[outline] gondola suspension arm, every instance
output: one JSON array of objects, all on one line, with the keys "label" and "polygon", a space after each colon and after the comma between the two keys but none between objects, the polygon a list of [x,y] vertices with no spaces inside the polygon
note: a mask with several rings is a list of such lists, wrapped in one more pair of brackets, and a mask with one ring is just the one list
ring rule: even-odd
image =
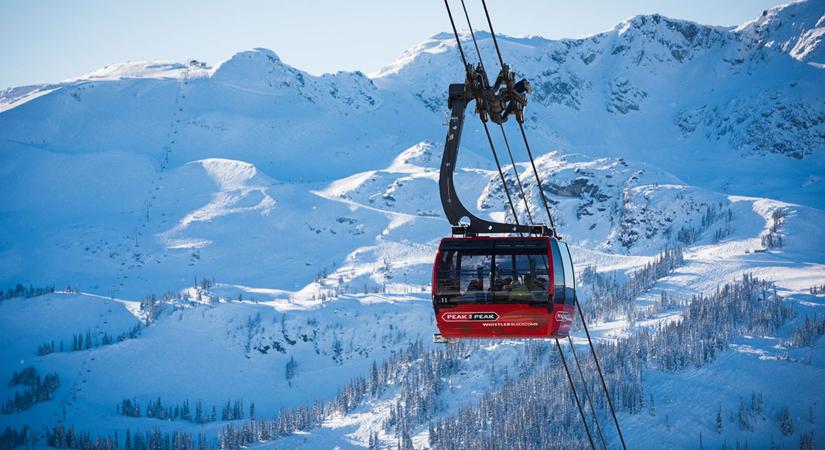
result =
[{"label": "gondola suspension arm", "polygon": [[[488,111],[483,104],[494,104],[499,102],[501,98],[478,92],[483,89],[483,70],[480,66],[473,70],[468,67],[468,76],[466,82],[461,84],[450,84],[449,89],[448,106],[451,113],[448,125],[448,131],[443,154],[439,179],[439,187],[441,200],[447,219],[454,227],[454,231],[463,234],[496,233],[517,233],[546,234],[546,228],[542,225],[529,225],[498,223],[479,218],[467,209],[460,200],[455,189],[454,176],[467,107],[470,101],[476,100],[476,110]],[[505,118],[517,107],[511,107],[509,101],[504,107],[502,112],[496,113],[497,118]],[[468,218],[470,223],[461,223],[462,218]],[[485,101],[484,98],[493,98]]]}]

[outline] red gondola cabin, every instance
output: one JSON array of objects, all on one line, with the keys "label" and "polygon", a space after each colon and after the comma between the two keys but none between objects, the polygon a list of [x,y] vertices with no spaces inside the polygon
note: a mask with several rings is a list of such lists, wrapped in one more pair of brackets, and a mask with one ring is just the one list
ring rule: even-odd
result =
[{"label": "red gondola cabin", "polygon": [[433,303],[437,325],[442,338],[560,338],[568,335],[574,316],[576,291],[572,262],[567,244],[552,237],[463,237],[441,239],[433,270]]}]

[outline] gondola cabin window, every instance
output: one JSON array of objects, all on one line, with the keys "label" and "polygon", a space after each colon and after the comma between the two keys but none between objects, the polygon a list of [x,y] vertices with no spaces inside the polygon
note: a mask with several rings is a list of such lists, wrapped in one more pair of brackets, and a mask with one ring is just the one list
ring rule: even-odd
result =
[{"label": "gondola cabin window", "polygon": [[546,253],[529,255],[521,254],[504,254],[495,254],[495,267],[492,288],[495,303],[524,303],[547,302],[549,297],[549,267]]},{"label": "gondola cabin window", "polygon": [[541,240],[507,241],[498,240],[462,241],[445,241],[440,252],[435,275],[437,303],[545,303],[549,302],[552,265],[548,258],[547,241]]},{"label": "gondola cabin window", "polygon": [[553,260],[554,276],[554,303],[559,304],[565,304],[565,274],[558,242],[554,238],[551,242],[551,247]]},{"label": "gondola cabin window", "polygon": [[463,301],[470,302],[482,302],[488,300],[490,289],[492,255],[464,254],[458,252],[457,256],[460,260],[458,277],[461,297]]},{"label": "gondola cabin window", "polygon": [[572,259],[569,250],[568,245],[563,242],[558,243],[563,260],[564,274],[565,302],[566,304],[573,305],[575,301],[575,280]]}]

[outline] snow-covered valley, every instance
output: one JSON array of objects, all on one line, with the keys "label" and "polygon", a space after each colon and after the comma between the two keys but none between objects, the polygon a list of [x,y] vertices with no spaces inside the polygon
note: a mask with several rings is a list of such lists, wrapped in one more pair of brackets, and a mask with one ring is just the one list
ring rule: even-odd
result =
[{"label": "snow-covered valley", "polygon": [[[218,64],[143,61],[115,64],[69,81],[0,90],[0,358],[0,431],[31,429],[24,442],[7,431],[3,444],[80,448],[239,448],[578,448],[588,445],[552,341],[480,341],[444,346],[432,343],[431,270],[437,241],[450,232],[437,195],[448,85],[463,79],[453,35],[439,33],[376,73],[306,74],[264,48],[241,52]],[[655,15],[635,17],[587,39],[499,38],[505,58],[534,85],[525,121],[543,183],[535,183],[523,146],[512,144],[530,211],[540,211],[540,188],[547,195],[562,236],[571,244],[583,304],[610,382],[628,448],[795,447],[825,442],[825,291],[825,4],[812,0],[775,8],[738,27],[710,27]],[[468,118],[455,182],[463,199],[481,217],[513,219],[478,120]],[[604,400],[594,398],[603,431],[597,447],[621,448]],[[598,393],[580,325],[573,336],[589,388]],[[482,55],[494,62],[491,35],[479,32]],[[679,247],[677,262],[658,256]],[[528,214],[520,197],[516,211],[524,222]],[[65,438],[69,426],[81,437]],[[515,193],[513,171],[506,180]]]}]

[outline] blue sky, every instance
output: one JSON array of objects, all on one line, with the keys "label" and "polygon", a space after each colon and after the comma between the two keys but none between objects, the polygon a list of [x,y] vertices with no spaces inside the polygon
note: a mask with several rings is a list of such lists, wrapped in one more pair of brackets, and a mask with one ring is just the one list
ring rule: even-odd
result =
[{"label": "blue sky", "polygon": [[[147,59],[182,61],[194,58],[214,64],[239,51],[255,47],[265,47],[274,50],[285,62],[314,74],[344,70],[374,71],[391,62],[399,53],[438,32],[449,30],[449,24],[442,0],[327,0],[299,1],[227,0],[171,1],[61,0],[0,1],[0,16],[3,24],[0,28],[0,88],[27,84],[57,81],[79,75],[113,62]],[[512,35],[540,35],[552,38],[584,36],[610,28],[631,15],[654,13],[716,25],[736,25],[759,15],[762,10],[784,2],[775,0],[670,0],[580,1],[487,0],[497,32]],[[476,28],[484,24],[480,0],[466,0]],[[460,7],[458,0],[451,0],[454,9]]]}]

